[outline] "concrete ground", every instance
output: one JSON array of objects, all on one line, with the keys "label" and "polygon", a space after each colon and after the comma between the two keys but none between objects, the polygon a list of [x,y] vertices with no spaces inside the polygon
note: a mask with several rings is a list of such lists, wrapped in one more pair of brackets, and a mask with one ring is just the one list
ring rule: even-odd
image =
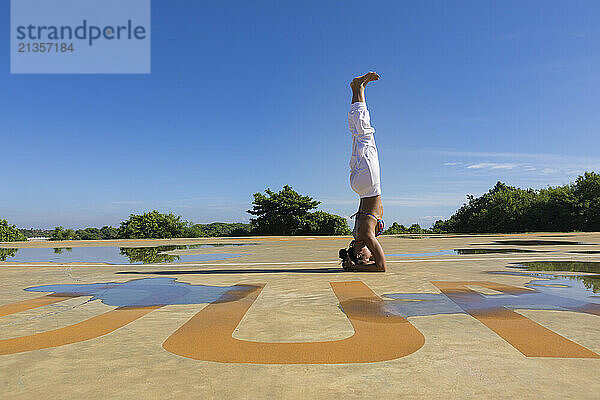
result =
[{"label": "concrete ground", "polygon": [[[570,252],[600,250],[600,234],[465,235],[381,237],[386,254],[420,254],[413,256],[389,256],[388,273],[344,273],[336,259],[338,250],[348,244],[350,238],[292,237],[68,242],[1,244],[6,247],[151,246],[161,244],[224,243],[258,243],[232,249],[217,247],[174,251],[181,254],[242,253],[240,258],[193,263],[138,265],[0,263],[0,372],[0,398],[118,399],[211,398],[391,398],[495,398],[597,399],[600,388],[600,319],[598,294],[583,291],[578,281],[565,279],[528,285],[537,278],[506,267],[520,261],[600,261],[600,254]],[[429,255],[422,253],[461,248],[516,248],[540,251],[532,253]],[[564,240],[596,244],[527,246],[519,244],[503,245],[494,241],[505,240]],[[50,287],[23,290],[44,285]]]}]

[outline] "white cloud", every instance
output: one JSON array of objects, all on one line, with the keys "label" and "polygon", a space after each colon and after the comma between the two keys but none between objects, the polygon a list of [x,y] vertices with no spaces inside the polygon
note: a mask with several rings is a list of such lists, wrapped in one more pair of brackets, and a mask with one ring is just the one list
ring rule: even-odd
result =
[{"label": "white cloud", "polygon": [[485,162],[481,163],[472,164],[466,167],[468,169],[513,169],[519,166],[520,166],[520,164],[510,163],[494,163]]},{"label": "white cloud", "polygon": [[429,222],[445,218],[445,216],[437,215],[439,216],[423,216],[418,219],[425,221],[429,221]]},{"label": "white cloud", "polygon": [[520,174],[524,177],[547,176],[552,175],[556,178],[570,180],[586,171],[595,171],[600,170],[600,158],[596,157],[539,153],[484,152],[443,151],[433,151],[429,153],[449,156],[456,158],[461,157],[465,160],[461,162],[448,162],[443,164],[447,166],[459,166],[471,171],[497,171],[501,170],[513,175]]}]

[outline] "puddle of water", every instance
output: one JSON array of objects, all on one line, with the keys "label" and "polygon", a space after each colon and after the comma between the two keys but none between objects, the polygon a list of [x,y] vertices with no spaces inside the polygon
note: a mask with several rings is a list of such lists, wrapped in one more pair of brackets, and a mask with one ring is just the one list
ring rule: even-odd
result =
[{"label": "puddle of water", "polygon": [[64,263],[82,262],[91,263],[122,264],[174,263],[185,262],[215,261],[242,256],[242,254],[225,253],[213,254],[202,254],[190,255],[182,254],[174,255],[164,253],[171,250],[187,249],[189,246],[179,245],[170,245],[168,246],[142,247],[85,247],[63,248],[31,248],[9,249],[0,249],[0,261],[27,263],[28,262],[41,262]]},{"label": "puddle of water", "polygon": [[421,253],[414,253],[392,254],[386,254],[386,257],[387,256],[396,257],[394,256],[403,257],[415,257],[430,256],[445,255],[449,255],[456,254],[455,250],[449,249],[451,250],[442,250],[433,252]]},{"label": "puddle of water", "polygon": [[187,248],[190,249],[206,248],[217,247],[233,247],[244,246],[257,245],[257,243],[209,243],[207,244],[198,244],[188,245]]},{"label": "puddle of water", "polygon": [[478,254],[517,253],[532,253],[545,252],[543,251],[530,250],[520,249],[477,249],[471,248],[469,249],[450,249],[424,253],[412,253],[390,254],[386,254],[386,256],[413,257],[431,256],[446,255],[467,255]]},{"label": "puddle of water", "polygon": [[[558,274],[545,274],[541,273],[503,271],[490,273],[502,275],[524,276],[534,278],[523,286],[534,290],[528,291],[519,291],[514,293],[484,294],[477,292],[462,292],[457,298],[463,307],[481,312],[497,309],[503,307],[510,309],[555,310],[582,312],[588,312],[593,306],[596,311],[600,305],[600,297],[594,293],[599,289],[586,284],[585,280],[580,280],[581,276],[562,276]],[[465,312],[461,306],[442,293],[395,293],[383,295],[386,299],[386,306],[394,312],[406,317],[439,315],[444,314],[464,314]]]},{"label": "puddle of water", "polygon": [[503,248],[495,249],[480,249],[471,248],[467,249],[454,249],[459,254],[494,254],[517,253],[534,253],[545,252],[543,251],[530,250],[522,249],[501,249]]},{"label": "puddle of water", "polygon": [[176,278],[144,278],[121,283],[110,282],[106,283],[84,284],[62,284],[31,287],[24,290],[34,292],[52,292],[58,294],[65,294],[83,296],[93,296],[90,300],[99,300],[106,305],[120,307],[145,307],[163,305],[199,304],[213,302],[218,300],[222,302],[230,298],[234,300],[235,296],[222,297],[229,291],[244,291],[253,286],[248,285],[222,286],[193,285],[176,281]]},{"label": "puddle of water", "polygon": [[[585,288],[589,289],[593,292],[596,293],[600,292],[600,262],[570,261],[537,261],[533,262],[522,262],[508,267],[513,268],[517,268],[524,269],[528,271],[552,271],[557,273],[550,275],[557,277],[559,277],[564,280],[577,281],[581,282]],[[598,275],[560,275],[560,271],[592,273]],[[540,274],[545,277],[546,277],[546,274]],[[561,282],[552,282],[556,284]]]},{"label": "puddle of water", "polygon": [[543,245],[597,245],[594,243],[586,243],[573,241],[553,240],[533,240],[527,239],[529,240],[498,240],[494,241],[495,244],[512,245],[526,246]]},{"label": "puddle of water", "polygon": [[11,248],[0,248],[0,261],[4,261],[9,258],[14,257],[18,250],[19,249]]}]

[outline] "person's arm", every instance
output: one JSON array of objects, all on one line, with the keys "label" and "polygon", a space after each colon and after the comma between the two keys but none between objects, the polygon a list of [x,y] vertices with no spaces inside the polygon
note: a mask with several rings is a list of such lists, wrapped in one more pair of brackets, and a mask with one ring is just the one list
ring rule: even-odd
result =
[{"label": "person's arm", "polygon": [[350,268],[349,271],[356,272],[385,272],[385,268],[381,268],[381,267],[374,263],[368,263],[370,264],[354,265],[351,270]]},{"label": "person's arm", "polygon": [[369,248],[374,258],[374,264],[366,264],[369,265],[375,265],[377,271],[386,271],[386,266],[387,268],[386,262],[385,255],[382,247],[376,238],[373,232],[366,234],[364,238],[365,245]]}]

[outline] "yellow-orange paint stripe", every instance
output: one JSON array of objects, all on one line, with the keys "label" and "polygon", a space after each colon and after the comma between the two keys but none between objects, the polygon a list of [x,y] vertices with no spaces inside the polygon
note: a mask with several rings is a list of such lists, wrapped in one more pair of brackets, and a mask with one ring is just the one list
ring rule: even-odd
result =
[{"label": "yellow-orange paint stripe", "polygon": [[105,335],[128,324],[154,310],[163,306],[152,306],[150,307],[120,307],[110,311],[88,319],[76,324],[53,330],[31,335],[8,339],[0,340],[0,355],[12,354],[60,346],[85,341]]},{"label": "yellow-orange paint stripe", "polygon": [[0,307],[0,317],[40,307],[74,298],[80,296],[76,295],[55,294],[51,294],[45,296],[29,299],[18,302],[2,305]]},{"label": "yellow-orange paint stripe", "polygon": [[253,287],[244,290],[236,299],[211,303],[199,312],[165,341],[162,346],[168,351],[181,356],[201,360],[231,363],[282,364],[320,364],[376,362],[394,359],[411,354],[422,347],[425,340],[423,335],[409,322],[400,316],[386,313],[383,300],[376,295],[362,282],[336,282],[331,285],[355,331],[354,335],[345,339],[325,342],[271,343],[248,341],[233,338],[232,334],[245,314],[261,292],[263,286]]},{"label": "yellow-orange paint stripe", "polygon": [[520,314],[503,307],[488,308],[482,307],[483,296],[467,287],[466,285],[479,286],[513,295],[518,295],[532,290],[484,281],[457,281],[453,282],[431,281],[435,286],[464,310],[509,343],[527,357],[589,358],[600,358],[598,354],[542,326]]}]

